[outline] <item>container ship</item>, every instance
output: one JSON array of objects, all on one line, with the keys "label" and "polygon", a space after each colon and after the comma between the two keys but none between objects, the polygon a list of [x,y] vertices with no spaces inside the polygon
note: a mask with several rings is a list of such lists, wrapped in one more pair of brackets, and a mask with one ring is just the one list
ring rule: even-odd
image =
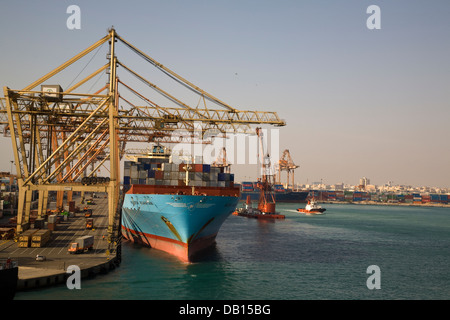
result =
[{"label": "container ship", "polygon": [[124,199],[122,207],[122,234],[126,239],[172,254],[184,262],[191,262],[199,258],[202,252],[215,244],[215,239],[222,224],[235,209],[240,198],[240,188],[234,185],[234,175],[230,173],[224,173],[222,168],[212,166],[208,164],[200,163],[202,159],[197,159],[191,163],[173,163],[169,151],[161,146],[156,146],[145,156],[136,157],[130,161],[124,161]]},{"label": "container ship", "polygon": [[[279,203],[306,203],[309,191],[293,191],[289,189],[285,189],[282,184],[274,184],[274,193],[275,201]],[[253,202],[259,200],[260,194],[260,187],[257,185],[262,182],[250,182],[246,181],[241,183],[241,200],[247,200],[248,195]]]}]

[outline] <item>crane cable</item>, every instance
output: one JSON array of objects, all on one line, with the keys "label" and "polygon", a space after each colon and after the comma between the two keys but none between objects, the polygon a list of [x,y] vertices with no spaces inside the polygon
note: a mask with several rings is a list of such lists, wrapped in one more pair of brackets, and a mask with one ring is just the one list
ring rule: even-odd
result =
[{"label": "crane cable", "polygon": [[162,68],[162,65],[153,60],[127,42],[119,36],[117,34],[117,38],[123,42],[121,43],[123,43],[133,51],[140,56],[145,60],[154,66],[162,72],[180,84],[197,94],[207,99],[212,102],[222,106],[223,107],[230,110],[231,111],[235,111],[234,109],[222,102],[217,99],[209,97],[209,96],[204,94],[195,88],[187,84],[168,72]]}]

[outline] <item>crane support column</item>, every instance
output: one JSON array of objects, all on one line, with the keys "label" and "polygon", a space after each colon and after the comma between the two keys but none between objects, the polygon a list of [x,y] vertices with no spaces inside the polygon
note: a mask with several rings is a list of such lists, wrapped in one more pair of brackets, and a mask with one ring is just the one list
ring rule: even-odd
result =
[{"label": "crane support column", "polygon": [[110,68],[109,91],[109,127],[110,167],[110,180],[108,188],[108,210],[109,214],[108,218],[108,233],[109,241],[111,242],[115,241],[114,229],[116,212],[119,198],[119,157],[118,150],[117,127],[118,129],[117,121],[118,113],[116,107],[117,103],[116,94],[116,70],[117,60],[115,56],[115,44],[116,38],[115,29],[110,29]]}]

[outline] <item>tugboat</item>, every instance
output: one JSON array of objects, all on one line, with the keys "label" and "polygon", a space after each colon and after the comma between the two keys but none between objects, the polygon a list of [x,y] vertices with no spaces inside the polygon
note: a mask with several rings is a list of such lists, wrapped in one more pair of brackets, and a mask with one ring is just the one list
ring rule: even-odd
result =
[{"label": "tugboat", "polygon": [[306,213],[308,215],[315,214],[313,215],[323,214],[326,209],[317,204],[316,203],[314,199],[310,200],[308,200],[308,202],[304,209],[300,208],[297,209],[298,212]]},{"label": "tugboat", "polygon": [[18,262],[8,258],[0,260],[0,298],[3,302],[3,300],[13,300],[16,292],[18,277]]}]

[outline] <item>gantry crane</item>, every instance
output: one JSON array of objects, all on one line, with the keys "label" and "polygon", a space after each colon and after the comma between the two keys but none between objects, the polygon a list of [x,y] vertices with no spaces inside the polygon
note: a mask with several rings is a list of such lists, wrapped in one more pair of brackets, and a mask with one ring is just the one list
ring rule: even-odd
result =
[{"label": "gantry crane", "polygon": [[281,183],[281,174],[282,170],[287,172],[287,176],[286,189],[289,188],[289,184],[290,176],[292,177],[292,189],[294,189],[294,172],[299,166],[294,164],[292,158],[288,149],[285,149],[279,161],[278,162],[276,170],[277,170],[277,183]]},{"label": "gantry crane", "polygon": [[[251,125],[267,124],[284,127],[285,122],[279,118],[276,112],[240,111],[213,96],[164,66],[125,40],[112,27],[106,36],[50,72],[21,90],[13,90],[7,87],[3,88],[4,98],[0,99],[0,123],[3,127],[5,136],[10,135],[13,149],[19,187],[17,233],[23,232],[30,215],[31,193],[37,190],[39,194],[38,213],[39,217],[46,211],[48,191],[66,192],[79,191],[106,192],[108,196],[108,206],[109,214],[108,231],[110,243],[116,243],[119,232],[117,223],[120,212],[119,184],[120,180],[120,160],[129,142],[165,142],[176,143],[183,139],[195,142],[199,132],[195,122],[201,123],[200,135],[212,128],[224,136],[229,132],[255,133]],[[170,78],[200,96],[205,102],[205,108],[193,108],[159,87],[130,68],[116,56],[116,45],[118,41]],[[82,80],[65,90],[58,86],[44,84],[50,79],[108,41],[108,62]],[[118,67],[177,106],[161,106],[119,78],[117,74]],[[93,94],[74,92],[80,87],[102,73],[109,75],[108,83]],[[100,184],[81,185],[82,176],[91,175],[102,165],[109,163],[110,179],[102,179]],[[144,101],[144,105],[137,105],[127,94]],[[220,108],[206,108],[206,100],[215,104]],[[94,163],[98,165],[92,171],[88,171]]]}]

